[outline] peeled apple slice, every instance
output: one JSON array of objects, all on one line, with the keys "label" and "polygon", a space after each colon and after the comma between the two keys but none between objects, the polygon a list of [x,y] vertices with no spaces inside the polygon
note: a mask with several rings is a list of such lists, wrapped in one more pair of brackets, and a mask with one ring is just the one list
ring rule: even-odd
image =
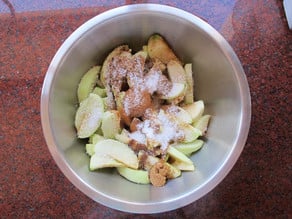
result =
[{"label": "peeled apple slice", "polygon": [[119,112],[115,110],[110,110],[112,111],[106,111],[103,116],[102,121],[101,129],[105,138],[115,138],[115,135],[120,133],[121,130],[120,121],[121,120]]},{"label": "peeled apple slice", "polygon": [[195,141],[199,136],[202,136],[202,132],[198,129],[189,124],[183,123],[181,123],[179,128],[183,131],[184,135],[184,140],[183,138],[182,142],[187,143]]},{"label": "peeled apple slice", "polygon": [[89,93],[91,93],[92,92],[97,80],[97,78],[101,68],[100,66],[95,66],[93,67],[87,71],[81,79],[81,80],[78,86],[77,95],[79,103],[81,102],[88,97]]},{"label": "peeled apple slice", "polygon": [[193,123],[194,122],[200,118],[203,114],[204,110],[204,102],[201,100],[194,102],[191,104],[186,105],[182,107],[185,110],[191,115],[192,119]]},{"label": "peeled apple slice", "polygon": [[137,156],[134,152],[128,145],[112,139],[104,139],[106,140],[102,140],[95,144],[94,152],[95,152],[94,156],[103,157],[109,157],[119,162],[125,164],[123,165],[133,169],[137,169],[139,164]]},{"label": "peeled apple slice", "polygon": [[120,175],[124,177],[128,180],[135,183],[142,184],[149,184],[150,182],[148,174],[148,171],[142,170],[137,170],[126,167],[117,167],[117,170]]},{"label": "peeled apple slice", "polygon": [[206,133],[208,126],[211,116],[209,115],[205,115],[203,116],[196,121],[193,125],[195,128],[201,131],[203,135]]},{"label": "peeled apple slice", "polygon": [[193,85],[194,87],[193,79],[192,64],[190,63],[186,64],[185,63],[184,70],[185,70],[186,84],[187,84],[186,91],[184,99],[184,103],[189,104],[193,103],[194,101],[194,96]]},{"label": "peeled apple slice", "polygon": [[161,96],[161,99],[164,99],[169,100],[174,99],[178,97],[184,93],[185,89],[185,84],[181,83],[173,83],[173,85],[171,89],[168,94]]},{"label": "peeled apple slice", "polygon": [[77,130],[77,134],[78,138],[86,138],[91,136],[99,127],[101,123],[102,118],[104,111],[104,107],[102,99],[97,95],[92,93],[86,99],[81,102],[79,107],[77,110],[75,117],[75,126]]},{"label": "peeled apple slice", "polygon": [[101,156],[100,155],[95,153],[91,156],[89,169],[92,171],[102,168],[115,167],[125,166],[124,165],[124,164],[114,159],[107,155]]}]

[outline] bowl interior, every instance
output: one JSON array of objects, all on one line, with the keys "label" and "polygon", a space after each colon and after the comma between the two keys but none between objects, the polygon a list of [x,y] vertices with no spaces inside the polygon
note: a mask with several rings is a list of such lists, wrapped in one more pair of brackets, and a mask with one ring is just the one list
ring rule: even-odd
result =
[{"label": "bowl interior", "polygon": [[[43,88],[42,99],[42,123],[46,139],[51,153],[60,168],[72,183],[91,198],[107,206],[124,211],[150,213],[166,211],[183,206],[201,197],[217,185],[225,176],[235,163],[244,145],[249,125],[250,109],[249,93],[243,70],[234,52],[224,39],[210,26],[196,17],[180,10],[165,6],[141,5],[139,6],[127,6],[104,13],[90,20],[78,29],[70,36],[59,50],[53,60],[47,73]],[[91,173],[88,168],[89,158],[85,153],[84,141],[77,140],[74,125],[74,119],[77,102],[76,90],[81,77],[93,64],[101,64],[108,53],[115,47],[121,44],[129,44],[133,50],[138,50],[146,43],[149,36],[154,33],[158,33],[165,37],[179,57],[186,63],[192,62],[195,82],[194,90],[196,100],[202,99],[205,103],[205,113],[213,115],[204,147],[190,158],[195,162],[196,170],[193,172],[184,172],[180,178],[168,182],[165,187],[159,188],[148,185],[138,185],[130,182],[121,177],[113,169],[107,169]]]}]

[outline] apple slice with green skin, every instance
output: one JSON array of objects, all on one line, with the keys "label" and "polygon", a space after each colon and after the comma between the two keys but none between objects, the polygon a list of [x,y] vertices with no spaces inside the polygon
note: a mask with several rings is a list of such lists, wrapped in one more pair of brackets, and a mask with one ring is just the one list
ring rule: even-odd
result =
[{"label": "apple slice with green skin", "polygon": [[184,135],[184,137],[182,141],[183,143],[187,143],[195,141],[199,136],[202,136],[202,132],[198,129],[189,124],[184,123],[180,123],[179,126],[179,128],[183,131]]},{"label": "apple slice with green skin", "polygon": [[91,157],[89,167],[90,171],[92,171],[103,168],[118,167],[124,166],[124,164],[114,159],[108,155],[102,155],[94,153]]},{"label": "apple slice with green skin", "polygon": [[104,139],[106,140],[102,140],[95,144],[95,153],[94,155],[102,157],[107,156],[119,162],[124,164],[124,166],[127,166],[131,168],[136,169],[138,168],[138,160],[137,156],[134,152],[128,145],[112,139]]},{"label": "apple slice with green skin", "polygon": [[95,66],[91,68],[83,75],[83,76],[78,86],[77,93],[77,95],[79,103],[88,97],[88,96],[93,90],[97,80],[101,67],[99,66]]},{"label": "apple slice with green skin", "polygon": [[170,145],[168,148],[167,152],[171,158],[172,157],[175,160],[177,160],[184,163],[188,164],[193,165],[192,159],[191,161],[186,155],[185,155],[174,147]]},{"label": "apple slice with green skin", "polygon": [[192,64],[190,63],[186,64],[185,64],[184,68],[186,81],[186,91],[184,99],[184,103],[186,104],[190,104],[194,102],[194,93],[193,88],[194,84],[193,79]]},{"label": "apple slice with green skin", "polygon": [[119,174],[128,180],[135,183],[140,184],[149,184],[150,182],[149,178],[148,171],[144,170],[139,170],[133,169],[126,167],[117,167],[117,170]]},{"label": "apple slice with green skin", "polygon": [[96,145],[92,144],[86,144],[85,149],[86,147],[86,152],[89,156],[93,156],[94,154],[94,146]]},{"label": "apple slice with green skin", "polygon": [[202,132],[202,136],[203,134],[204,136],[207,131],[209,122],[211,118],[211,116],[209,115],[203,115],[203,116],[198,119],[198,120],[193,123],[193,126]]},{"label": "apple slice with green skin", "polygon": [[102,121],[101,129],[104,137],[107,138],[115,138],[115,135],[119,133],[120,133],[121,130],[120,121],[121,120],[119,112],[115,110],[110,110],[112,111],[106,111],[103,116]]},{"label": "apple slice with green skin", "polygon": [[192,121],[194,122],[200,118],[203,114],[204,110],[204,102],[201,100],[197,101],[192,103],[193,104],[189,104],[181,107],[188,112],[191,116],[192,117]]},{"label": "apple slice with green skin", "polygon": [[181,83],[172,83],[172,87],[170,91],[166,94],[161,96],[160,98],[163,99],[167,100],[171,100],[176,98],[183,94],[185,90],[185,84]]},{"label": "apple slice with green skin", "polygon": [[171,163],[172,166],[180,170],[187,171],[193,171],[195,168],[193,162],[185,155],[184,154],[173,147],[171,146],[169,146],[168,151],[169,156],[175,161]]},{"label": "apple slice with green skin", "polygon": [[176,56],[173,51],[163,37],[158,34],[153,34],[148,40],[148,46],[147,44],[148,52],[150,58],[155,59],[155,58],[159,59],[162,63],[167,64],[170,60],[174,60],[179,61],[179,60]]},{"label": "apple slice with green skin", "polygon": [[105,88],[95,87],[92,92],[93,93],[98,95],[102,98],[106,97],[107,93],[106,95],[106,89]]},{"label": "apple slice with green skin", "polygon": [[94,145],[101,140],[102,140],[106,139],[100,134],[94,133],[96,134],[91,135],[89,139],[89,143]]},{"label": "apple slice with green skin", "polygon": [[99,127],[101,123],[102,118],[104,111],[104,107],[102,99],[97,95],[91,93],[86,99],[81,102],[79,107],[77,110],[75,117],[75,126],[77,130],[77,134],[78,138],[87,138],[91,136]]},{"label": "apple slice with green skin", "polygon": [[177,143],[172,145],[172,147],[176,148],[178,150],[184,154],[188,156],[189,155],[197,151],[202,148],[202,147],[204,143],[205,142],[199,139],[198,139],[194,141],[189,143]]}]

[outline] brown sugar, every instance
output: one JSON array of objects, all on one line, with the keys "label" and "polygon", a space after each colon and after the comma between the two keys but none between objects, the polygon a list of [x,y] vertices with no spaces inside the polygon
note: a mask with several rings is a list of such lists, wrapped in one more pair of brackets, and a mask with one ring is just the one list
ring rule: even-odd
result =
[{"label": "brown sugar", "polygon": [[151,96],[147,91],[145,91],[137,89],[129,88],[131,89],[127,90],[123,101],[123,106],[125,111],[127,115],[133,118],[134,117],[141,117],[144,113],[146,109],[150,107],[152,103]]},{"label": "brown sugar", "polygon": [[157,187],[163,186],[165,185],[167,178],[167,177],[169,174],[170,170],[166,163],[162,160],[160,160],[160,161],[153,165],[150,170],[149,173],[150,182],[155,186],[159,186]]}]

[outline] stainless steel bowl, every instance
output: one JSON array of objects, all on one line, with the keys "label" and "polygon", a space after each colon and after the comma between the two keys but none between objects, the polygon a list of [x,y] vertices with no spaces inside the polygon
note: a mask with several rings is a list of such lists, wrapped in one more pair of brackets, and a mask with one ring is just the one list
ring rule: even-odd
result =
[{"label": "stainless steel bowl", "polygon": [[[242,67],[234,51],[222,36],[208,24],[197,17],[182,10],[167,6],[152,4],[137,4],[139,5],[124,6],[103,13],[89,20],[76,30],[62,45],[51,62],[44,81],[41,99],[41,116],[44,135],[49,149],[56,163],[69,180],[84,193],[95,201],[112,208],[128,212],[141,213],[156,213],[176,209],[195,201],[206,194],[222,181],[236,162],[245,144],[250,124],[251,110],[249,87]],[[126,180],[111,170],[105,170],[91,173],[88,168],[89,158],[85,153],[84,142],[77,140],[74,125],[75,106],[77,102],[76,92],[77,86],[82,75],[91,66],[97,63],[101,64],[106,55],[116,46],[125,43],[129,44],[133,48],[139,48],[146,43],[149,36],[154,33],[159,33],[165,37],[178,55],[185,63],[192,61],[195,81],[195,98],[204,100],[206,105],[206,113],[213,115],[206,140],[206,144],[199,153],[191,157],[196,166],[196,171],[183,173],[182,177],[170,181],[163,188],[146,185],[137,185]]]}]

